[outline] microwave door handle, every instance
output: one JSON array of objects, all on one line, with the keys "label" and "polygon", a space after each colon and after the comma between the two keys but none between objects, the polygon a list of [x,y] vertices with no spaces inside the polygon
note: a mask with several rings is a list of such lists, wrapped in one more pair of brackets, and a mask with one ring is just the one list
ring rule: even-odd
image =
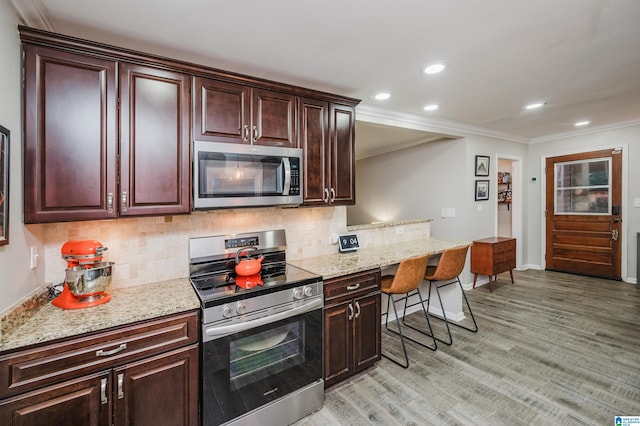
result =
[{"label": "microwave door handle", "polygon": [[282,195],[289,195],[291,179],[291,170],[290,161],[288,157],[284,157],[283,156],[282,161],[284,176],[284,182]]}]

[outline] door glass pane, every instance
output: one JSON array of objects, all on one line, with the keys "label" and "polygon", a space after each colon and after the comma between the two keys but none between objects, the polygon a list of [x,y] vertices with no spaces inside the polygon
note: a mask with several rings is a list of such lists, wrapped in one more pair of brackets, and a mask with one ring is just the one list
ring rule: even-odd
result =
[{"label": "door glass pane", "polygon": [[611,175],[610,158],[603,158],[571,162],[555,163],[555,214],[610,214],[611,210],[610,194],[611,186]]}]

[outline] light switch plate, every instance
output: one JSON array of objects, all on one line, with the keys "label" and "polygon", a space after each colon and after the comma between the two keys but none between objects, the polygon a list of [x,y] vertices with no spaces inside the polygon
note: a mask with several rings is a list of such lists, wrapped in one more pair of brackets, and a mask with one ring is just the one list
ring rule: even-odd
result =
[{"label": "light switch plate", "polygon": [[634,207],[639,208],[640,206],[640,198],[635,198],[634,201]]}]

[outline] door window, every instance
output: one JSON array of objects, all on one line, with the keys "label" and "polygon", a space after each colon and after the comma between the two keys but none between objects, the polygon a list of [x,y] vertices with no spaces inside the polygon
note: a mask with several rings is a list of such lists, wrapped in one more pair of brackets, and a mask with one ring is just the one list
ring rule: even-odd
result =
[{"label": "door window", "polygon": [[585,214],[606,215],[611,213],[611,158],[594,159],[555,163],[555,214]]}]

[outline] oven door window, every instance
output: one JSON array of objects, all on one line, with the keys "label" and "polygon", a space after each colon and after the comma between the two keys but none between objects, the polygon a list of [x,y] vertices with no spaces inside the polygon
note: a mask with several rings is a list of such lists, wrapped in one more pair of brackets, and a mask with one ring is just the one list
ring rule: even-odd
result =
[{"label": "oven door window", "polygon": [[230,420],[306,386],[320,379],[322,375],[322,309],[318,310],[222,338],[203,343],[203,420],[205,425],[222,423]]},{"label": "oven door window", "polygon": [[199,168],[199,197],[204,198],[274,196],[282,195],[284,188],[285,173],[281,158],[277,157],[240,154],[230,154],[203,152],[198,152]]}]

